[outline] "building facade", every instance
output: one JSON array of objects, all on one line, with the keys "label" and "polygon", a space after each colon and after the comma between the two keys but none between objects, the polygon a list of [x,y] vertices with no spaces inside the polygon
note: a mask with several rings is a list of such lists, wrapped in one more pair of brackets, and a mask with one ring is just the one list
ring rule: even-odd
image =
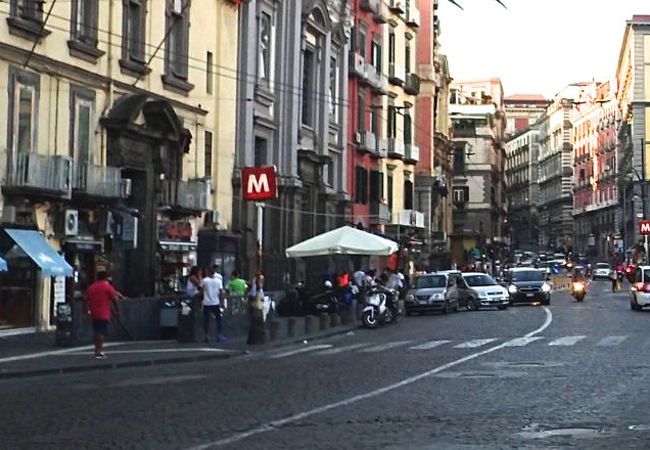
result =
[{"label": "building facade", "polygon": [[575,240],[574,251],[587,256],[590,260],[613,261],[619,256],[622,249],[622,238],[620,234],[621,212],[619,208],[619,199],[617,181],[618,164],[617,151],[617,131],[618,107],[615,96],[616,83],[612,82],[596,83],[587,97],[578,106],[573,119],[572,140],[574,155],[574,180],[573,203],[574,232]]},{"label": "building facade", "polygon": [[543,116],[550,102],[539,94],[517,94],[504,97],[504,101],[507,118],[507,123],[506,134],[509,135],[522,131],[537,122],[541,116]]},{"label": "building facade", "polygon": [[348,133],[348,64],[352,15],[349,2],[316,0],[289,1],[253,0],[243,4],[240,9],[237,96],[237,128],[235,150],[235,169],[232,176],[232,185],[236,192],[241,192],[241,169],[245,167],[275,165],[277,169],[279,193],[277,200],[268,201],[263,211],[264,221],[262,252],[258,251],[256,231],[257,227],[256,208],[236,194],[233,200],[233,228],[241,237],[242,270],[247,276],[261,269],[267,276],[267,289],[284,288],[284,281],[289,273],[305,281],[307,276],[322,273],[320,268],[308,266],[313,261],[298,261],[292,265],[284,255],[285,249],[298,242],[345,223],[349,220],[350,193],[346,176],[349,163],[346,156]]},{"label": "building facade", "polygon": [[503,102],[503,88],[500,80],[496,78],[484,80],[452,82],[449,109],[453,124],[453,139],[454,143],[452,200],[454,205],[453,218],[454,233],[451,238],[452,256],[457,263],[471,263],[481,254],[489,255],[493,259],[499,259],[505,253],[506,213],[505,164],[506,160],[504,139],[506,126],[505,108]]},{"label": "building facade", "polygon": [[574,111],[574,102],[578,102],[586,95],[585,90],[590,83],[577,83],[569,85],[560,91],[554,98],[541,122],[540,130],[539,169],[539,207],[540,248],[544,250],[570,251],[573,246],[573,148],[571,139],[572,119]]},{"label": "building facade", "polygon": [[[214,109],[217,99],[233,89],[217,80],[216,67],[228,67],[236,51],[236,42],[220,42],[219,32],[205,33],[216,22],[236,23],[237,3],[223,0],[201,9],[187,1],[167,2],[162,0],[140,1],[85,1],[53,2],[14,0],[0,4],[4,19],[0,25],[0,78],[6,81],[6,94],[0,96],[0,118],[7,125],[0,128],[0,141],[6,145],[2,153],[2,229],[0,254],[8,260],[9,270],[3,277],[0,305],[0,328],[26,327],[47,328],[52,324],[56,303],[77,300],[99,270],[111,270],[117,287],[128,296],[148,296],[176,292],[190,265],[196,264],[197,237],[207,211],[221,209],[223,226],[229,226],[230,187],[221,183],[215,196],[213,179],[228,168],[228,151],[220,144],[229,138],[223,129],[235,126],[229,118],[216,117]],[[61,255],[73,270],[69,278],[49,276],[46,262],[30,254],[29,246],[44,243]],[[14,229],[37,231],[30,242],[16,240]],[[234,108],[224,108],[220,114],[234,118]]]},{"label": "building facade", "polygon": [[451,185],[452,180],[451,159],[453,153],[452,128],[449,113],[449,101],[451,77],[446,56],[442,54],[438,38],[440,34],[440,22],[436,13],[437,1],[432,6],[429,0],[420,0],[418,4],[422,19],[422,26],[418,37],[417,56],[418,72],[421,76],[421,93],[416,99],[417,126],[415,133],[417,141],[421,143],[420,150],[420,160],[416,168],[415,184],[416,208],[424,214],[426,227],[423,260],[427,262],[430,269],[447,269],[451,264],[449,240],[452,229],[452,218]]},{"label": "building facade", "polygon": [[616,72],[618,83],[617,97],[621,120],[618,132],[618,152],[619,159],[618,182],[623,222],[621,230],[627,256],[636,257],[627,251],[640,250],[638,245],[642,239],[638,231],[637,221],[639,217],[648,217],[648,202],[646,190],[642,188],[650,173],[647,169],[649,151],[648,135],[650,135],[650,106],[646,106],[650,98],[650,15],[635,15],[626,24],[618,60]]},{"label": "building facade", "polygon": [[508,206],[507,225],[509,233],[511,249],[515,250],[536,252],[539,248],[539,224],[537,206],[539,189],[538,184],[538,166],[540,123],[537,122],[509,136],[506,145],[506,177]]}]

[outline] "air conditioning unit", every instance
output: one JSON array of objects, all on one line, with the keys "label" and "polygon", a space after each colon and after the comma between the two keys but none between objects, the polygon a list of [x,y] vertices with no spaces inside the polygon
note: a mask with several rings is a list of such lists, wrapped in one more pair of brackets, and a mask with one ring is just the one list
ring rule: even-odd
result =
[{"label": "air conditioning unit", "polygon": [[79,217],[78,210],[68,209],[64,211],[63,230],[65,236],[74,236],[78,234],[79,228]]},{"label": "air conditioning unit", "polygon": [[354,134],[354,143],[357,144],[361,144],[362,140],[362,134],[359,132],[358,132]]},{"label": "air conditioning unit", "polygon": [[111,211],[105,211],[101,216],[99,226],[100,232],[105,235],[110,236],[114,235],[115,229],[115,217]]},{"label": "air conditioning unit", "polygon": [[130,179],[122,179],[121,182],[121,196],[122,198],[126,198],[130,196],[132,192],[132,180]]}]

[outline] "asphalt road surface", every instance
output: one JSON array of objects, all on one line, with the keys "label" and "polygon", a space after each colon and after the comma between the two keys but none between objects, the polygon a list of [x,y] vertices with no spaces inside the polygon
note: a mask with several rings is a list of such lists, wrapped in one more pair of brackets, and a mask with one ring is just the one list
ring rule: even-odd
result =
[{"label": "asphalt road surface", "polygon": [[594,282],[584,304],[575,303],[566,293],[553,294],[550,307],[530,306],[443,315],[402,317],[398,323],[376,330],[359,330],[347,335],[252,354],[228,360],[0,381],[0,448],[194,449],[215,448],[244,449],[393,449],[612,448],[650,448],[650,312],[631,312],[627,291],[612,295],[609,282]]}]

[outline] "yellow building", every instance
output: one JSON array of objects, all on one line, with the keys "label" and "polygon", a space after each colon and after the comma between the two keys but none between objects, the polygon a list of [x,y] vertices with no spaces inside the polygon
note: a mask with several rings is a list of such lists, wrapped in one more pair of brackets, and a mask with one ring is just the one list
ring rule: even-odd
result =
[{"label": "yellow building", "polygon": [[[46,329],[52,325],[55,303],[78,299],[99,270],[111,269],[116,286],[129,296],[152,296],[179,289],[179,279],[197,259],[197,237],[207,211],[219,211],[208,216],[218,220],[217,228],[227,228],[231,221],[232,190],[230,180],[233,162],[238,5],[230,0],[195,3],[188,0],[72,0],[64,2],[15,0],[0,3],[0,79],[5,87],[0,100],[0,146],[3,150],[0,171],[3,202],[0,254],[9,261],[9,271],[4,273],[0,293],[0,330],[27,327]],[[8,231],[19,228],[36,231],[73,267],[73,276],[63,279],[53,275],[67,272],[63,263],[51,257],[61,270],[50,270],[29,252],[29,242],[17,242]]]}]

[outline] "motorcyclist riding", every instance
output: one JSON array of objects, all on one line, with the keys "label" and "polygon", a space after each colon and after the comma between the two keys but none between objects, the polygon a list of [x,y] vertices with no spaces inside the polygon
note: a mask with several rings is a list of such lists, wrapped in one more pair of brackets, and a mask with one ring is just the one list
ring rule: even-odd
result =
[{"label": "motorcyclist riding", "polygon": [[573,271],[571,287],[571,293],[574,298],[579,301],[582,301],[586,292],[586,288],[588,283],[588,280],[581,266],[576,266]]}]

